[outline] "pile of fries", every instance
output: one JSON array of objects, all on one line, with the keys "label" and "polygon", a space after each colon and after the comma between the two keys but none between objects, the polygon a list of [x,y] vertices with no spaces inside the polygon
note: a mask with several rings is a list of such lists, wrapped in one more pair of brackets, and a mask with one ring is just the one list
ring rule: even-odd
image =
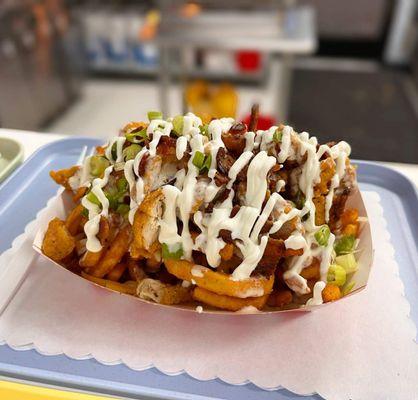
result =
[{"label": "pile of fries", "polygon": [[356,173],[349,160],[350,148],[346,142],[320,144],[306,133],[297,133],[287,125],[275,126],[266,131],[256,131],[258,110],[253,106],[250,125],[226,117],[206,124],[193,114],[164,119],[160,112],[149,112],[149,122],[131,122],[122,129],[119,135],[85,159],[82,165],[50,173],[51,177],[72,195],[74,205],[66,220],[52,219],[43,238],[42,253],[76,274],[109,289],[165,305],[189,305],[193,307],[234,311],[251,310],[274,310],[319,304],[339,299],[353,288],[352,276],[357,269],[355,251],[359,241],[359,219],[357,209],[346,209],[346,201],[356,187]]}]

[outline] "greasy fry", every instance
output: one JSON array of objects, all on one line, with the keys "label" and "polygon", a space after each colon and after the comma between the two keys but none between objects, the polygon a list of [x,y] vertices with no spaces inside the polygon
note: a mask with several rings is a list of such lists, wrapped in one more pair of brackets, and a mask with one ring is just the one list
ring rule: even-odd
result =
[{"label": "greasy fry", "polygon": [[131,230],[130,226],[125,226],[127,227],[121,229],[116,236],[113,241],[103,255],[98,264],[88,269],[89,274],[100,278],[104,276],[112,270],[115,265],[119,263],[125,253],[128,251],[131,240]]},{"label": "greasy fry", "polygon": [[84,196],[87,190],[87,187],[81,187],[79,188],[78,188],[72,199],[73,199],[73,202],[76,203]]},{"label": "greasy fry", "polygon": [[199,287],[196,287],[193,292],[193,297],[195,300],[223,310],[238,311],[243,308],[251,306],[259,309],[263,308],[267,300],[267,295],[259,297],[237,298],[224,295],[221,295]]},{"label": "greasy fry", "polygon": [[73,167],[56,171],[50,171],[50,175],[51,177],[56,183],[61,185],[65,187],[66,189],[71,190],[71,188],[68,182],[69,178],[71,177],[78,171],[79,167],[77,166],[73,166]]},{"label": "greasy fry", "polygon": [[67,228],[71,235],[75,236],[76,235],[80,232],[80,227],[83,216],[82,214],[83,208],[84,207],[80,204],[79,204],[70,212],[66,219],[65,224]]},{"label": "greasy fry", "polygon": [[195,281],[198,286],[218,294],[241,298],[254,297],[259,297],[270,293],[272,289],[274,281],[274,275],[269,278],[261,277],[251,277],[244,280],[236,281],[232,280],[229,275],[220,272],[216,272],[208,268],[200,266],[184,260],[171,260],[165,260],[165,265],[168,271],[180,279],[188,281]]},{"label": "greasy fry", "polygon": [[49,224],[43,240],[42,247],[42,252],[48,257],[49,257],[55,261],[59,261],[71,254],[75,247],[76,242],[74,238],[70,233],[66,227],[64,222],[57,218],[54,218]]},{"label": "greasy fry", "polygon": [[293,300],[292,292],[289,290],[281,290],[279,291],[275,291],[270,294],[267,301],[269,306],[274,307],[282,307],[291,303]]},{"label": "greasy fry", "polygon": [[307,280],[314,279],[318,280],[320,276],[320,264],[318,259],[314,258],[311,264],[302,270],[300,275]]},{"label": "greasy fry", "polygon": [[81,267],[86,268],[94,267],[100,260],[104,252],[109,239],[111,234],[109,221],[105,217],[101,217],[100,221],[98,237],[101,243],[102,249],[97,252],[92,252],[87,250],[81,258],[79,263]]},{"label": "greasy fry", "polygon": [[122,275],[125,271],[127,267],[127,264],[123,263],[118,263],[106,276],[106,278],[112,281],[118,281],[121,277]]},{"label": "greasy fry", "polygon": [[127,262],[127,265],[129,273],[131,279],[138,282],[146,278],[147,276],[143,268],[139,265],[138,261],[133,259],[129,258]]},{"label": "greasy fry", "polygon": [[124,283],[115,282],[110,280],[98,278],[90,275],[82,271],[81,275],[86,279],[106,288],[122,293],[133,295],[136,295],[137,286],[137,282],[132,281],[128,281]]}]

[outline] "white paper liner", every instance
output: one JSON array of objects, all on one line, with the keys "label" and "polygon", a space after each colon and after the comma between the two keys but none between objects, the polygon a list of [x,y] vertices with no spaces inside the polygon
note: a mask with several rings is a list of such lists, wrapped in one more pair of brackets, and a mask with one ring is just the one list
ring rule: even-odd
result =
[{"label": "white paper liner", "polygon": [[[355,284],[351,292],[346,296],[338,301],[342,300],[357,293],[366,287],[372,263],[373,255],[373,249],[370,226],[363,200],[358,189],[348,200],[347,207],[353,207],[359,210],[359,216],[363,218],[364,222],[360,224],[359,245],[356,257],[358,262],[359,268],[353,275],[351,279]],[[74,206],[70,193],[63,192],[49,203],[47,211],[39,215],[37,219],[37,223],[39,228],[33,243],[33,247],[42,257],[46,257],[41,250],[43,239],[49,223],[52,218],[57,217],[64,220]],[[305,312],[331,305],[329,304],[322,304],[320,305],[301,306],[295,305],[284,310],[279,310],[259,311],[254,308],[245,313],[261,314],[274,313]],[[235,313],[230,311],[218,310],[212,310],[204,307],[199,313],[208,314],[226,314],[245,315],[242,313]],[[166,307],[197,312],[195,305],[174,305],[168,306],[157,304],[158,307]],[[49,258],[47,259],[68,275],[70,273],[59,264]],[[102,290],[114,292],[112,289],[106,288],[95,283],[91,283]],[[137,301],[155,304],[155,303],[140,298],[136,298]],[[78,277],[80,280],[85,278]]]},{"label": "white paper liner", "polygon": [[[154,366],[164,373],[171,375],[186,372],[193,377],[203,380],[218,378],[233,385],[251,382],[260,387],[269,390],[282,387],[299,394],[310,394],[316,392],[328,399],[415,399],[418,392],[418,347],[415,342],[416,329],[409,315],[410,307],[404,296],[403,287],[398,275],[398,269],[377,194],[367,193],[365,198],[376,246],[376,254],[369,284],[366,290],[339,303],[310,313],[276,314],[257,316],[200,315],[152,306],[124,296],[94,288],[88,281],[61,279],[63,272],[43,258],[33,263],[27,278],[0,318],[0,340],[18,349],[34,348],[43,354],[63,354],[76,359],[95,358],[103,364],[124,363],[133,369],[142,370]],[[20,249],[15,255],[14,263],[25,263]],[[24,242],[24,248],[31,243]]]}]

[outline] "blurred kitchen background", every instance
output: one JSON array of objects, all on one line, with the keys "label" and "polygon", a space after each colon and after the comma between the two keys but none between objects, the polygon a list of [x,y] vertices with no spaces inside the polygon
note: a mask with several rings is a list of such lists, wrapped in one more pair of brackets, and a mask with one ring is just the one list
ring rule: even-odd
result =
[{"label": "blurred kitchen background", "polygon": [[232,116],[245,121],[253,103],[260,103],[261,115],[259,129],[281,122],[293,125],[298,131],[306,130],[323,141],[344,139],[352,143],[354,158],[411,163],[418,163],[418,76],[417,9],[415,0],[299,0],[235,0],[227,1],[207,0],[192,2],[176,0],[136,1],[110,0],[41,0],[1,0],[0,5],[0,127],[77,135],[109,137],[128,121],[145,119],[148,110],[162,110],[165,115],[174,115],[189,109],[207,120],[215,117]]}]

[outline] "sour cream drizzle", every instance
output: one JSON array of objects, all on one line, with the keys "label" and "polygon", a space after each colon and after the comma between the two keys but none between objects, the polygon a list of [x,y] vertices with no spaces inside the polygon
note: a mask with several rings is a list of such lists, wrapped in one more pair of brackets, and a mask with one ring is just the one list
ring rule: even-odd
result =
[{"label": "sour cream drizzle", "polygon": [[[226,245],[218,233],[223,229],[229,230],[243,257],[241,264],[234,270],[231,279],[241,280],[249,277],[262,257],[270,235],[279,231],[286,222],[296,217],[307,219],[285,241],[286,249],[303,249],[303,254],[292,259],[284,276],[289,287],[299,294],[309,293],[307,282],[299,273],[311,263],[314,256],[321,260],[321,281],[315,285],[314,294],[310,304],[322,303],[321,293],[325,285],[327,270],[330,264],[335,237],[331,234],[327,246],[321,247],[315,242],[314,235],[318,228],[315,224],[314,187],[320,180],[320,160],[326,151],[336,162],[336,170],[326,197],[325,212],[327,223],[334,194],[345,174],[346,162],[351,150],[347,143],[341,142],[331,147],[322,144],[317,151],[317,139],[304,132],[298,135],[290,126],[283,126],[279,153],[274,152],[273,137],[277,127],[271,127],[268,131],[247,132],[245,136],[246,144],[243,152],[230,168],[226,188],[230,190],[228,198],[214,206],[212,213],[195,212],[193,217],[201,232],[194,241],[190,235],[189,222],[197,195],[206,203],[212,201],[221,188],[217,186],[214,180],[217,170],[216,157],[219,149],[224,146],[222,134],[228,132],[235,121],[230,117],[211,121],[208,127],[209,138],[200,133],[201,120],[189,112],[183,119],[183,129],[176,143],[176,159],[182,159],[190,145],[190,156],[187,169],[178,169],[174,185],[163,185],[164,201],[163,214],[159,222],[159,240],[173,250],[182,247],[184,259],[192,260],[192,250],[199,250],[205,253],[210,266],[217,267],[221,260],[219,252]],[[97,237],[101,215],[106,216],[108,212],[108,202],[102,189],[107,183],[114,164],[124,161],[122,151],[125,138],[119,137],[110,142],[105,153],[112,165],[106,169],[104,179],[95,179],[92,184],[92,190],[100,201],[100,206],[93,204],[84,197],[81,202],[89,211],[89,220],[85,226],[87,238],[86,248],[91,251],[99,251],[101,247]],[[131,195],[129,221],[133,223],[135,212],[145,196],[143,178],[137,173],[142,157],[149,152],[149,157],[154,157],[161,137],[170,135],[173,128],[171,120],[152,120],[147,129],[147,133],[152,139],[148,146],[143,148],[134,159],[125,162],[124,173],[129,185]],[[305,204],[302,210],[294,208],[285,212],[288,202],[278,193],[285,182],[279,181],[276,189],[265,203],[268,173],[277,162],[281,164],[288,160],[297,160],[301,166],[297,179],[298,186],[305,196]],[[233,206],[232,201],[234,195],[233,184],[239,173],[247,166],[247,186],[240,209],[234,217],[230,217]],[[197,181],[200,171],[192,162],[197,151],[212,156],[207,179]],[[260,235],[261,230],[273,211],[275,216],[273,224],[268,233]],[[85,164],[80,175],[87,180],[88,168]],[[112,146],[116,143],[116,160],[112,156]],[[178,232],[177,219],[182,223],[181,233]]]}]

